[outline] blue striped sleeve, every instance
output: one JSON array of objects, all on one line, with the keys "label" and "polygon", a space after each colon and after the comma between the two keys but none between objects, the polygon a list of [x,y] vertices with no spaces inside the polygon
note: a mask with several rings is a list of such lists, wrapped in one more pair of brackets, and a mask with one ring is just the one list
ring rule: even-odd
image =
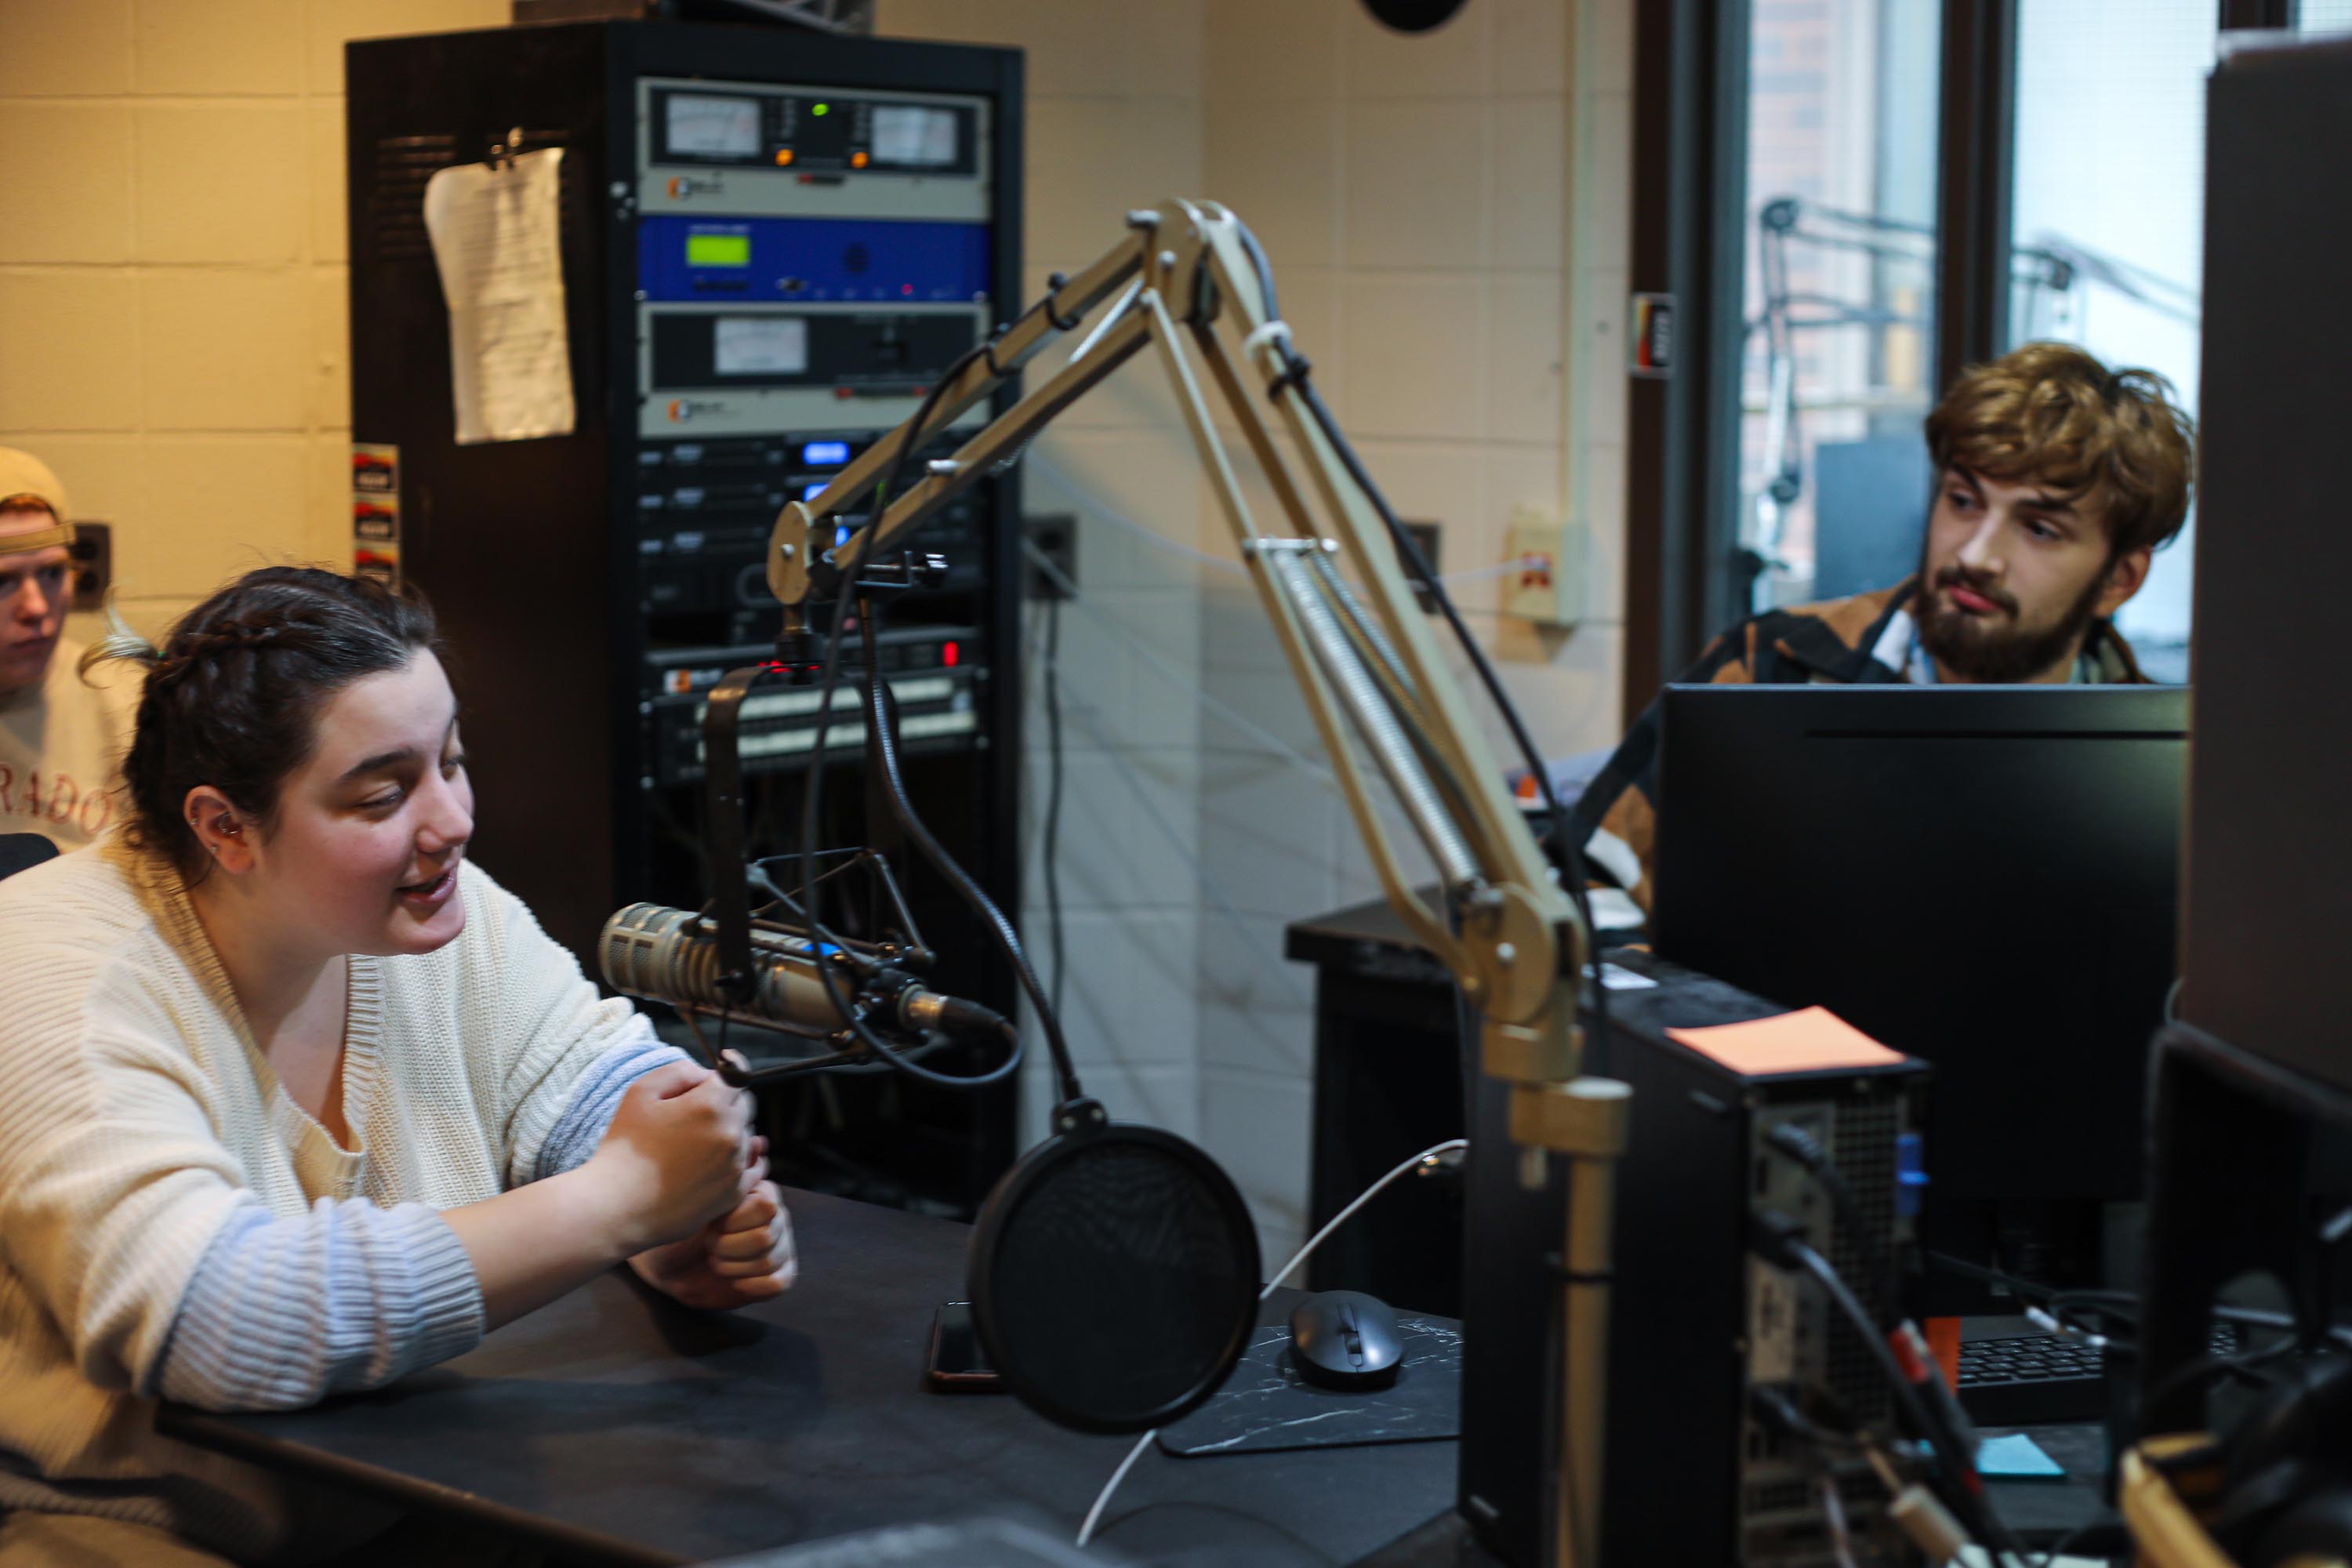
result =
[{"label": "blue striped sleeve", "polygon": [[318,1200],[307,1215],[280,1218],[247,1196],[208,1245],[182,1296],[149,1394],[215,1410],[291,1410],[333,1394],[374,1387],[473,1348],[485,1331],[479,1283],[463,1243],[436,1209],[418,1203],[385,1208],[368,1199]]},{"label": "blue striped sleeve", "polygon": [[640,1018],[640,1030],[610,1047],[579,1074],[572,1086],[568,1102],[540,1147],[526,1181],[535,1181],[576,1168],[594,1152],[626,1090],[646,1074],[672,1062],[691,1060],[683,1051],[659,1041],[652,1033],[650,1024]]}]

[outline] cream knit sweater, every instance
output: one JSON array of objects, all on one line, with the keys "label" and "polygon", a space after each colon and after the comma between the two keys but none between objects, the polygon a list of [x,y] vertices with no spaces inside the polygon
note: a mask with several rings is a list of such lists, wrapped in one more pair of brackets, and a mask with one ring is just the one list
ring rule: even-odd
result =
[{"label": "cream knit sweater", "polygon": [[[373,1291],[383,1322],[360,1372],[337,1386],[366,1385],[468,1348],[481,1334],[480,1291],[461,1247],[436,1211],[476,1202],[531,1179],[573,1096],[608,1098],[583,1083],[601,1058],[646,1033],[625,1002],[600,1001],[571,956],[544,935],[521,904],[468,861],[460,874],[467,923],[457,940],[428,955],[351,959],[343,1098],[357,1148],[346,1151],[292,1101],[252,1042],[226,976],[174,871],[117,837],[0,881],[0,1505],[84,1510],[166,1527],[243,1559],[300,1552],[338,1524],[311,1495],[237,1461],[166,1440],[153,1432],[153,1394],[163,1385],[178,1312],[215,1237],[263,1221],[292,1229],[329,1220],[357,1199],[380,1232],[362,1265],[315,1280],[257,1281],[244,1296],[265,1317],[274,1289],[341,1296],[365,1321]],[[258,1321],[232,1331],[266,1342],[277,1325]]]}]

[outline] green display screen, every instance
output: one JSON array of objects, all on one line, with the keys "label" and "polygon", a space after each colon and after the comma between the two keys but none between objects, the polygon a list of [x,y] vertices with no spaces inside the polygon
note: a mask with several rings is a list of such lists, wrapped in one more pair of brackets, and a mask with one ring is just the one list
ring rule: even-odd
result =
[{"label": "green display screen", "polygon": [[688,234],[686,243],[688,264],[691,267],[748,267],[751,261],[751,244],[749,235],[710,234]]}]

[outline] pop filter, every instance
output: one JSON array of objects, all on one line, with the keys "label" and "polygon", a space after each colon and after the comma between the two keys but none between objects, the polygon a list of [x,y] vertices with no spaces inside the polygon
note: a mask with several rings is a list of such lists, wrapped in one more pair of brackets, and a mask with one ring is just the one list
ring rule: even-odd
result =
[{"label": "pop filter", "polygon": [[1098,1434],[1136,1433],[1164,1426],[1194,1409],[1220,1387],[1247,1347],[1256,1322],[1261,1263],[1254,1224],[1231,1178],[1199,1147],[1158,1128],[1110,1121],[1097,1102],[1078,1099],[1056,1108],[1054,1133],[1010,1169],[983,1204],[971,1243],[967,1279],[975,1326],[1003,1384],[1025,1404],[1064,1426]]}]

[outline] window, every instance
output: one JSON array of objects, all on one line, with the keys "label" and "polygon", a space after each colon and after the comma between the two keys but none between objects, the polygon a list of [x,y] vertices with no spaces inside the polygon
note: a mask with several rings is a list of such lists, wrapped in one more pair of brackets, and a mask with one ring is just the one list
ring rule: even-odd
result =
[{"label": "window", "polygon": [[1890,585],[1914,568],[1929,487],[1919,426],[1932,395],[1940,6],[1917,0],[1753,0],[1749,19],[1738,528],[1751,610]]},{"label": "window", "polygon": [[[2147,367],[2169,378],[2192,416],[2199,398],[2205,91],[2216,55],[2220,16],[2213,0],[2019,0],[2009,344],[2050,338],[2079,344],[2113,367]],[[2117,625],[2158,679],[2186,680],[2194,518],[2188,530],[2157,556],[2147,584],[2118,615]]]}]

